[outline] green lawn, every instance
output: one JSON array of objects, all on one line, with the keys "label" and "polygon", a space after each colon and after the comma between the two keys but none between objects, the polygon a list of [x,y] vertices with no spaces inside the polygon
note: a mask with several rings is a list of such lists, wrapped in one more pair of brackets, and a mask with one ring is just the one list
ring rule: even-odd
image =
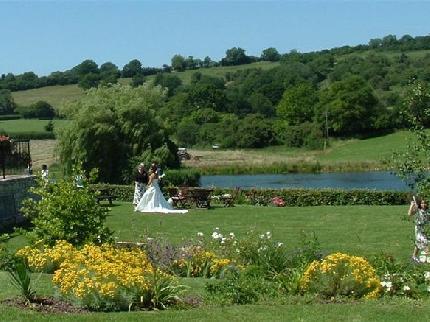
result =
[{"label": "green lawn", "polygon": [[[215,207],[209,210],[199,209],[193,209],[187,214],[144,214],[133,211],[131,203],[116,202],[112,208],[107,219],[107,225],[113,229],[118,240],[125,241],[138,241],[145,237],[162,237],[176,243],[195,237],[197,232],[202,232],[206,235],[212,234],[213,228],[218,227],[224,233],[234,232],[238,237],[253,229],[259,232],[271,231],[274,239],[279,240],[292,249],[300,245],[301,233],[310,234],[315,233],[323,250],[327,252],[342,251],[360,255],[369,256],[383,251],[390,253],[403,260],[408,260],[412,249],[413,223],[403,220],[407,211],[407,206],[352,206],[288,207],[284,208],[268,207],[259,207],[239,205],[231,208]],[[22,247],[25,243],[24,237],[13,238],[8,244],[11,249]]]},{"label": "green lawn", "polygon": [[[10,120],[0,121],[0,129],[2,129],[13,136],[14,133],[33,132],[40,132],[44,133],[47,132],[44,127],[48,124],[49,120],[27,119],[18,119],[16,120]],[[69,121],[65,120],[53,120],[54,126],[54,130],[63,127]]]},{"label": "green lawn", "polygon": [[391,156],[394,151],[398,151],[406,147],[407,141],[411,136],[410,132],[404,131],[399,131],[394,133],[372,138],[364,139],[363,140],[353,139],[342,141],[334,141],[331,148],[329,148],[327,152],[317,155],[316,159],[322,162],[379,162]]},{"label": "green lawn", "polygon": [[[239,237],[252,228],[260,232],[272,231],[274,239],[281,241],[292,248],[298,246],[302,230],[306,233],[315,233],[324,252],[340,251],[369,256],[382,251],[390,253],[403,260],[408,260],[412,249],[413,223],[403,219],[408,206],[390,206],[372,207],[366,206],[282,208],[266,207],[238,206],[231,208],[216,207],[209,210],[191,210],[188,214],[180,215],[148,214],[137,213],[133,211],[130,203],[115,203],[107,219],[108,226],[115,230],[115,235],[120,240],[139,240],[143,235],[164,237],[176,243],[187,240],[200,231],[208,235],[217,226],[224,233],[234,232]],[[284,303],[264,303],[256,305],[217,307],[204,306],[200,308],[181,311],[172,310],[155,312],[109,313],[96,313],[80,315],[49,315],[7,307],[0,304],[0,315],[3,321],[76,321],[136,321],[140,320],[157,321],[220,321],[228,320],[237,321],[249,320],[258,321],[406,321],[419,319],[423,321],[430,319],[430,300],[415,301],[401,298],[359,302],[346,304],[327,304],[307,303],[299,298],[286,298]],[[49,295],[53,293],[49,274],[34,274],[35,288],[39,294]],[[0,300],[14,296],[19,293],[9,285],[6,273],[0,271]],[[205,279],[182,279],[181,282],[190,286],[189,294],[203,294]],[[16,237],[7,244],[11,250],[26,244],[23,237]]]}]

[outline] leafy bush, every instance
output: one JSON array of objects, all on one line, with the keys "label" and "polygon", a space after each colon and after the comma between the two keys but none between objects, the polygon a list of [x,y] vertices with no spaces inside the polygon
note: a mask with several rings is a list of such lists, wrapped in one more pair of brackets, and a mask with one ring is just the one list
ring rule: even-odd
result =
[{"label": "leafy bush", "polygon": [[106,209],[102,207],[97,203],[95,194],[89,188],[85,181],[83,188],[78,188],[73,176],[61,180],[55,183],[46,182],[41,179],[38,180],[38,186],[29,189],[35,196],[24,201],[22,211],[23,215],[29,219],[34,226],[34,230],[29,234],[36,239],[42,239],[45,244],[54,245],[57,240],[65,240],[74,245],[82,245],[89,242],[102,242],[106,241],[110,238],[111,232],[104,225],[106,217]]},{"label": "leafy bush", "polygon": [[214,282],[206,284],[206,290],[211,300],[223,304],[252,304],[257,302],[264,295],[276,292],[274,285],[263,278],[255,267],[250,267],[242,272],[232,270],[226,277],[225,279],[217,283]]},{"label": "leafy bush", "polygon": [[189,169],[182,169],[180,170],[168,170],[165,172],[166,176],[162,179],[164,187],[171,186],[188,186],[190,187],[195,186],[199,186],[200,182],[200,174],[197,170]]},{"label": "leafy bush", "polygon": [[369,299],[379,297],[381,290],[380,281],[376,274],[375,270],[364,258],[340,253],[335,253],[325,257],[322,261],[315,261],[310,264],[304,273],[300,282],[301,290],[304,293],[308,292],[318,294],[324,298],[330,298],[338,296],[346,296],[356,298],[360,298],[364,297]]},{"label": "leafy bush", "polygon": [[284,144],[289,147],[306,147],[312,149],[322,149],[324,142],[324,136],[321,130],[321,125],[316,123],[304,123],[299,125],[295,125],[289,126],[281,122],[279,122],[274,126],[278,140]]},{"label": "leafy bush", "polygon": [[396,260],[393,256],[386,254],[380,254],[372,257],[370,261],[381,281],[382,291],[383,295],[388,296],[404,296],[413,298],[417,298],[423,295],[427,295],[430,291],[430,273],[425,265],[417,265],[410,263],[402,263]]},{"label": "leafy bush", "polygon": [[48,103],[44,101],[39,101],[29,106],[19,106],[16,108],[16,112],[17,112],[24,118],[48,118],[52,119],[55,115],[55,111],[53,107]]},{"label": "leafy bush", "polygon": [[20,291],[21,295],[27,302],[33,302],[35,293],[31,287],[31,279],[29,271],[27,266],[23,260],[19,258],[16,258],[6,266],[6,270],[9,274],[12,284]]}]

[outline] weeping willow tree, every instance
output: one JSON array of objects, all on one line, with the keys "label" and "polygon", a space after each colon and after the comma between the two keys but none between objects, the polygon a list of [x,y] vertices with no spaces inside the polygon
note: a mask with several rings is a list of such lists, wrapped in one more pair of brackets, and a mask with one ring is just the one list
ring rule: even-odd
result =
[{"label": "weeping willow tree", "polygon": [[411,135],[408,141],[406,150],[401,152],[397,152],[393,154],[392,159],[393,170],[400,177],[411,187],[414,192],[419,194],[424,197],[430,198],[430,141],[430,118],[430,89],[429,84],[418,81],[414,81],[409,88],[404,99],[404,107],[402,112],[403,116],[408,123]]},{"label": "weeping willow tree", "polygon": [[139,159],[146,162],[155,161],[172,168],[179,166],[176,146],[170,141],[157,112],[164,103],[165,99],[165,92],[159,87],[145,84],[135,88],[128,86],[115,85],[110,87],[101,87],[89,90],[81,99],[66,104],[61,112],[65,117],[71,120],[70,124],[59,132],[59,152],[60,158],[66,172],[70,171],[75,164],[80,163],[86,172],[97,167],[100,182],[121,183],[130,171],[130,160]]}]

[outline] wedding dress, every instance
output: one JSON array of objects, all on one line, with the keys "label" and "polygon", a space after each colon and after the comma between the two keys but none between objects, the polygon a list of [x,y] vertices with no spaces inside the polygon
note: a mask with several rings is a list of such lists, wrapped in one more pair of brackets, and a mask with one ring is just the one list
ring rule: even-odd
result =
[{"label": "wedding dress", "polygon": [[156,212],[165,213],[187,213],[189,210],[179,210],[175,209],[167,202],[162,193],[159,187],[158,183],[158,179],[153,179],[151,186],[146,190],[135,209],[135,211],[144,212],[148,212],[152,213]]}]

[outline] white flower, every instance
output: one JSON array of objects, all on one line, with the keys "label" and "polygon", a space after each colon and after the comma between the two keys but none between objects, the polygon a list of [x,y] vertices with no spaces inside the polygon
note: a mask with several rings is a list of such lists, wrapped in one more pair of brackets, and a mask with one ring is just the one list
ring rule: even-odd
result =
[{"label": "white flower", "polygon": [[267,232],[266,233],[267,238],[271,238],[271,232],[269,231]]},{"label": "white flower", "polygon": [[381,281],[381,286],[388,289],[386,290],[388,291],[390,290],[392,286],[392,282],[388,281],[389,282],[384,281],[382,283]]},{"label": "white flower", "polygon": [[237,243],[236,239],[234,242],[233,240],[233,242],[234,247]]},{"label": "white flower", "polygon": [[219,230],[219,227],[215,227],[215,230]]},{"label": "white flower", "polygon": [[430,286],[427,286],[427,291],[430,292]]},{"label": "white flower", "polygon": [[263,234],[261,234],[260,237],[262,239],[266,236]]},{"label": "white flower", "polygon": [[406,291],[410,291],[410,287],[406,285],[404,285],[403,290]]},{"label": "white flower", "polygon": [[240,253],[240,250],[238,249],[235,250],[237,251],[235,252]]},{"label": "white flower", "polygon": [[426,271],[425,273],[424,271],[424,276],[426,280],[430,280],[430,271]]},{"label": "white flower", "polygon": [[421,255],[419,256],[419,260],[421,263],[425,263],[427,259],[425,255]]},{"label": "white flower", "polygon": [[233,232],[229,232],[231,233],[229,234],[231,238],[235,238],[235,234]]},{"label": "white flower", "polygon": [[201,232],[197,232],[197,236],[201,237],[201,236],[205,235]]},{"label": "white flower", "polygon": [[426,262],[429,263],[430,263],[430,256],[426,256]]},{"label": "white flower", "polygon": [[227,238],[221,238],[221,244],[224,244],[226,239]]},{"label": "white flower", "polygon": [[221,235],[217,232],[213,232],[212,234],[212,238],[215,239],[221,238],[219,236]]},{"label": "white flower", "polygon": [[278,242],[277,246],[279,247],[283,246],[283,243],[282,242]]}]

